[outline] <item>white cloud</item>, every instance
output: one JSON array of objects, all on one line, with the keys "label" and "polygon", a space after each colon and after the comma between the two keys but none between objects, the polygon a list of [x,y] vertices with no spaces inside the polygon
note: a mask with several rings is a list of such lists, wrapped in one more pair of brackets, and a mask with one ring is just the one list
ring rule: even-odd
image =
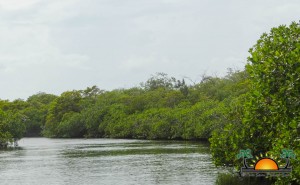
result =
[{"label": "white cloud", "polygon": [[263,32],[268,32],[270,28],[282,24],[288,24],[299,19],[300,2],[295,0],[284,2],[279,0],[262,2],[257,0],[247,2],[235,0],[219,2],[203,0],[77,0],[0,0],[0,85],[4,90],[0,91],[0,98],[26,98],[36,92],[43,91],[58,94],[66,90],[84,88],[95,84],[104,89],[111,89],[121,87],[129,87],[147,79],[150,75],[156,72],[164,72],[177,77],[188,76],[193,79],[205,72],[209,74],[225,74],[227,68],[232,67],[242,68],[246,62],[247,52]]},{"label": "white cloud", "polygon": [[40,1],[41,0],[0,0],[0,10],[3,9],[1,10],[11,11],[15,11],[25,9],[31,8],[34,5]]}]

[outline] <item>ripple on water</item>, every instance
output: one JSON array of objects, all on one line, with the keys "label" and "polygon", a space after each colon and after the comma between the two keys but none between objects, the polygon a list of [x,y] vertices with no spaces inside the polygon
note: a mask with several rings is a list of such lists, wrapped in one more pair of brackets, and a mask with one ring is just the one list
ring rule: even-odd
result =
[{"label": "ripple on water", "polygon": [[206,143],[177,141],[161,141],[102,139],[57,139],[35,138],[25,138],[19,142],[21,150],[5,151],[0,153],[0,180],[1,184],[36,184],[40,185],[45,184],[51,184],[55,185],[66,184],[86,184],[90,185],[99,184],[141,184],[145,185],[152,184],[206,184],[204,185],[214,184],[217,175],[217,171],[211,161],[208,145]]}]

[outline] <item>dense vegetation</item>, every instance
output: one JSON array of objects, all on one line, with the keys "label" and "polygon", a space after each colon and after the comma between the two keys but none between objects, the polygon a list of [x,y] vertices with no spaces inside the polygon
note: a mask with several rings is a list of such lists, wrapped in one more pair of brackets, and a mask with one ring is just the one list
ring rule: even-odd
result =
[{"label": "dense vegetation", "polygon": [[[121,89],[110,91],[105,91],[101,90],[95,86],[82,90],[76,90],[65,92],[58,96],[43,93],[39,93],[28,98],[27,101],[20,100],[16,100],[12,102],[4,101],[0,102],[1,110],[5,113],[13,112],[24,118],[18,122],[23,126],[18,133],[19,138],[23,133],[27,136],[40,136],[69,138],[80,137],[102,137],[125,138],[154,139],[209,139],[213,130],[226,124],[226,112],[235,97],[246,92],[248,87],[247,74],[244,72],[237,72],[229,71],[227,76],[223,78],[205,76],[201,82],[190,86],[186,85],[185,80],[177,80],[162,73],[159,73],[148,80],[139,87],[135,87],[130,89]],[[15,134],[10,137],[15,139]]]},{"label": "dense vegetation", "polygon": [[7,100],[0,100],[0,148],[5,148],[10,143],[14,143],[25,135],[26,136],[39,136],[45,121],[48,110],[49,104],[51,102],[56,98],[56,96],[43,93],[39,93],[32,96],[27,99],[27,101],[20,100],[20,99],[10,102]]},{"label": "dense vegetation", "polygon": [[[236,104],[236,109],[231,110],[235,117],[222,129],[214,132],[210,140],[213,157],[215,158],[216,164],[235,164],[237,167],[240,163],[235,156],[240,149],[250,148],[255,156],[262,154],[268,153],[278,157],[283,148],[292,149],[298,157],[300,153],[300,88],[300,24],[293,23],[289,26],[280,26],[277,28],[273,28],[269,34],[264,33],[254,46],[249,51],[251,55],[248,59],[248,63],[245,70],[249,73],[250,87],[250,91],[240,99],[239,103]],[[299,160],[292,160],[293,170],[292,176],[277,182],[279,184],[289,184],[288,181],[296,184],[300,184],[300,165]]]},{"label": "dense vegetation", "polygon": [[[4,147],[23,136],[39,136],[68,138],[81,137],[91,137],[95,138],[104,137],[150,139],[209,139],[214,160],[217,165],[232,165],[239,166],[242,162],[235,158],[239,150],[249,148],[253,151],[254,156],[267,152],[277,156],[283,148],[293,149],[297,156],[300,152],[299,134],[300,130],[300,28],[298,23],[293,23],[289,26],[281,26],[272,29],[269,34],[264,33],[254,46],[250,50],[250,55],[245,71],[235,71],[229,70],[225,77],[219,77],[203,76],[201,82],[187,85],[184,79],[179,80],[160,72],[137,87],[107,91],[101,90],[95,86],[82,90],[66,91],[59,96],[43,93],[39,93],[29,97],[26,101],[16,100],[11,102],[4,100],[0,101],[0,147]],[[293,161],[293,175],[278,182],[285,184],[289,181],[296,184],[300,184],[300,166],[298,161]]]}]

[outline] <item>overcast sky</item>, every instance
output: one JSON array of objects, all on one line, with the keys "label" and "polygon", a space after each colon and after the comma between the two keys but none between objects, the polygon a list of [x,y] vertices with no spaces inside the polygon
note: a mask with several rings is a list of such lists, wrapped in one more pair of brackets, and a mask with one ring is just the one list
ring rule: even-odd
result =
[{"label": "overcast sky", "polygon": [[289,24],[293,21],[299,21],[300,11],[300,0],[285,1],[281,0],[253,0],[249,1],[237,0],[218,1],[206,0],[0,0],[0,99],[25,99],[38,92],[45,92],[59,95],[64,91],[76,89],[84,89],[89,86],[96,85],[101,89],[110,90],[118,88],[127,88],[135,86],[144,81],[157,72],[164,72],[177,78],[187,76],[196,81],[204,74],[221,76],[226,74],[227,68],[243,69],[248,55],[248,49],[253,45],[263,32],[268,32],[270,28],[284,24]]}]

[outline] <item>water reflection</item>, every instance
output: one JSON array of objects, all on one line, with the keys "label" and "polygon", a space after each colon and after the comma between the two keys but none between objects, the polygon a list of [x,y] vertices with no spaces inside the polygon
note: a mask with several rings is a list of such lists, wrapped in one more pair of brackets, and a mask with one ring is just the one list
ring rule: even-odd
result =
[{"label": "water reflection", "polygon": [[1,184],[51,184],[55,185],[66,184],[86,184],[90,185],[99,184],[141,184],[145,185],[150,184],[203,184],[207,185],[215,183],[218,171],[212,163],[207,143],[175,141],[154,141],[132,140],[96,139],[57,139],[35,138],[26,138],[19,141],[20,150],[4,151],[0,152],[0,180]]},{"label": "water reflection", "polygon": [[105,139],[57,139],[35,138],[26,138],[19,141],[20,147],[12,149],[0,151],[0,180],[1,184],[43,185],[44,184],[58,185],[85,184],[91,185],[98,184],[141,184],[145,185],[152,184],[198,184],[237,185],[272,184],[272,180],[252,178],[246,178],[242,179],[236,176],[229,174],[223,174],[228,170],[215,168],[211,161],[208,143],[176,141],[125,140]]}]

